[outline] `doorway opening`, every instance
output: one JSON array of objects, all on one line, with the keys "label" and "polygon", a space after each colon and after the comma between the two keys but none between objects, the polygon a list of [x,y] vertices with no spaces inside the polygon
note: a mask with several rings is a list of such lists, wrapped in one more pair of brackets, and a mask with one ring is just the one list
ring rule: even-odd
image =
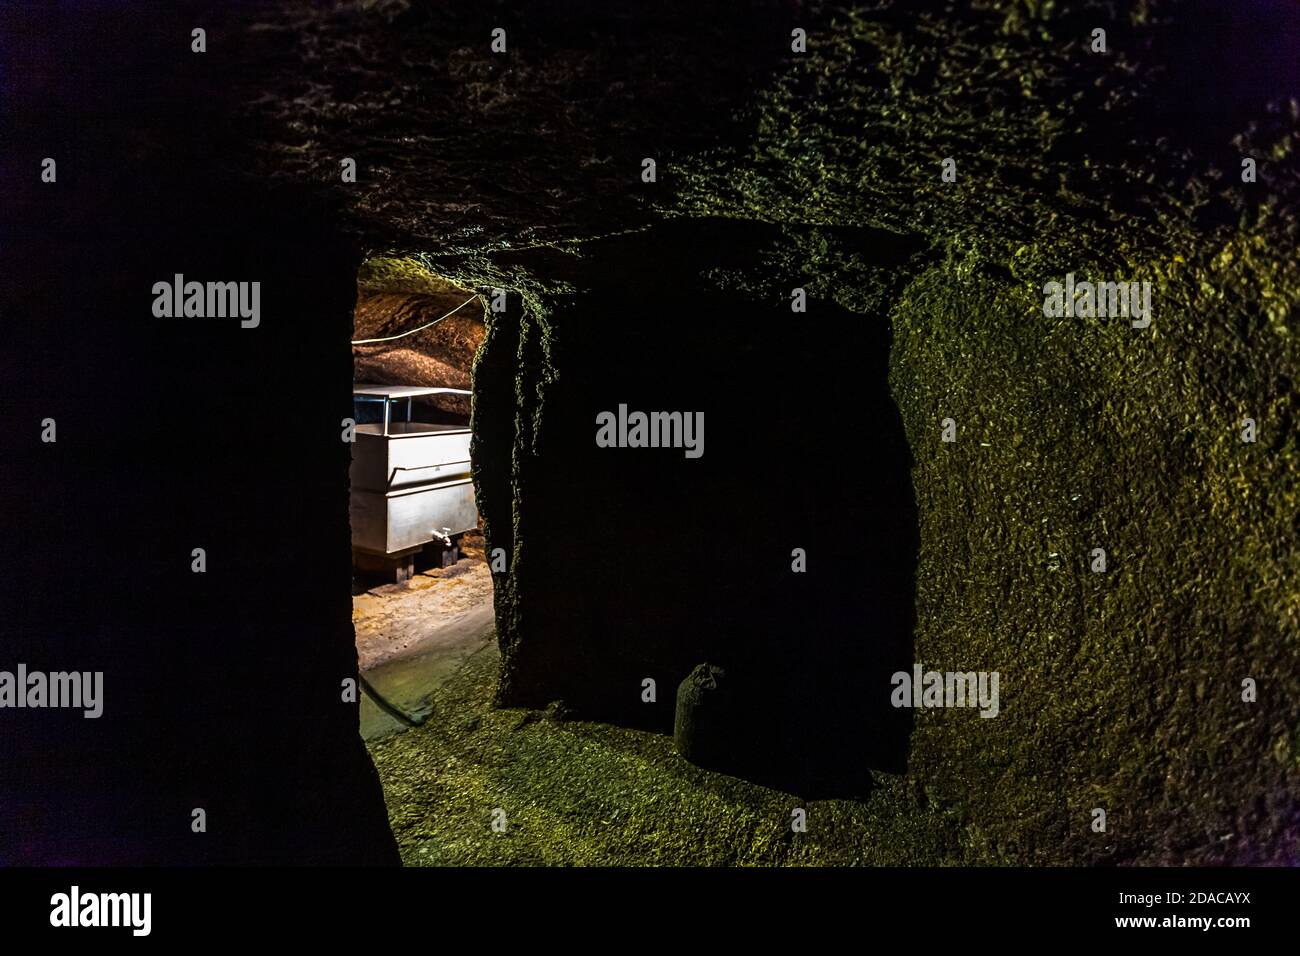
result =
[{"label": "doorway opening", "polygon": [[361,734],[368,741],[380,740],[430,719],[435,692],[473,656],[494,644],[493,588],[476,501],[472,469],[470,421],[473,359],[484,337],[484,304],[475,292],[428,271],[416,259],[366,259],[359,271],[353,335],[353,435],[349,493],[353,566],[353,619],[361,681]]}]

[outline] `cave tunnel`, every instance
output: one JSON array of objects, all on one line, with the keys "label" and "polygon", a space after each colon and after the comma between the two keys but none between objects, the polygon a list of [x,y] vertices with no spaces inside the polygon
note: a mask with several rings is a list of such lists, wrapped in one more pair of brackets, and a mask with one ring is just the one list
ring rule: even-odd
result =
[{"label": "cave tunnel", "polygon": [[[908,445],[888,384],[889,328],[882,315],[863,319],[823,300],[815,332],[782,301],[755,302],[719,293],[697,275],[727,247],[738,260],[772,237],[767,228],[708,221],[664,227],[641,235],[585,246],[581,288],[535,304],[507,290],[482,317],[452,316],[404,340],[355,345],[357,383],[467,385],[468,357],[474,353],[474,469],[486,542],[474,557],[495,553],[496,621],[501,657],[495,702],[669,734],[680,724],[682,750],[715,769],[812,796],[861,796],[870,788],[870,770],[903,771],[909,722],[873,691],[910,663],[917,542]],[[413,257],[365,262],[356,312],[358,338],[402,334],[463,303],[466,294]],[[688,415],[700,426],[694,447],[648,447],[635,456],[597,441],[599,416],[620,410]],[[678,689],[702,665],[722,671],[722,691],[702,702]],[[564,335],[534,353],[541,308]],[[857,466],[859,446],[885,464],[869,470]],[[827,460],[828,448],[855,447],[842,466]],[[800,553],[825,564],[806,576]],[[828,335],[844,345],[830,357],[821,345]],[[394,593],[387,583],[370,597]]]},{"label": "cave tunnel", "polygon": [[[1291,4],[1145,0],[1132,16],[1108,1],[824,4],[758,0],[701,17],[696,5],[518,4],[504,52],[490,48],[498,7],[402,0],[314,5],[257,0],[246,6],[178,3],[147,18],[93,3],[76,23],[11,4],[24,53],[4,85],[6,224],[0,306],[11,339],[4,486],[21,489],[3,587],[7,640],[30,660],[102,672],[112,705],[98,721],[11,710],[13,774],[0,775],[3,863],[1007,865],[1295,863],[1300,857],[1300,670],[1296,654],[1297,342],[1296,20]],[[467,435],[477,534],[421,542],[401,568],[356,561],[351,484],[358,387],[469,390],[421,395],[411,421]],[[1045,312],[1043,288],[1070,275],[1151,283],[1155,317],[1150,327]],[[261,322],[150,314],[150,288],[172,280],[259,282]],[[929,706],[890,685],[928,673],[1001,675],[999,707]],[[403,670],[404,653],[450,621],[460,630],[439,663]],[[373,712],[358,675],[416,726]],[[182,42],[202,16],[209,44],[201,55]],[[1091,51],[1093,21],[1106,24],[1112,53]],[[58,158],[58,182],[39,180],[41,157]],[[212,822],[202,840],[189,827],[196,807]],[[36,440],[43,420],[58,420],[58,442]]]},{"label": "cave tunnel", "polygon": [[[477,294],[425,272],[402,272],[402,258],[365,260],[360,268],[353,329],[354,366],[352,460],[349,475],[354,611],[361,686],[365,692],[361,710],[362,735],[370,740],[425,721],[429,690],[491,639],[492,587],[471,470],[471,365],[483,337],[483,303]],[[508,466],[489,460],[488,469]]]}]

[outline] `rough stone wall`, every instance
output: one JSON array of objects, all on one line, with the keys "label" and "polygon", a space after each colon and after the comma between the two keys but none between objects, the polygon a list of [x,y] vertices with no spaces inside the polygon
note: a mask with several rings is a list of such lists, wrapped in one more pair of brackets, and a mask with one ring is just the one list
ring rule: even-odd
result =
[{"label": "rough stone wall", "polygon": [[[236,116],[218,57],[197,66],[187,44],[194,11],[166,6],[147,16],[123,4],[54,12],[40,4],[6,7],[0,110],[8,187],[1,199],[0,306],[8,339],[4,357],[4,563],[0,581],[5,668],[24,662],[34,670],[103,672],[102,715],[91,720],[74,711],[7,710],[0,742],[0,863],[44,865],[348,865],[397,862],[378,779],[358,734],[358,701],[344,696],[344,681],[356,677],[357,657],[350,619],[347,474],[350,456],[340,425],[350,413],[350,336],[359,250],[335,229],[339,215],[306,190],[230,174],[241,142],[228,140]],[[238,318],[160,318],[151,311],[153,285],[180,273],[190,280],[260,282],[259,325],[243,329]],[[58,160],[58,182],[44,184],[32,172],[47,154]],[[47,416],[57,423],[57,441],[43,444],[35,427]],[[206,832],[193,831],[195,808],[206,811]],[[195,548],[203,550],[204,571],[195,572]]]},{"label": "rough stone wall", "polygon": [[[1005,707],[998,720],[972,720],[960,711],[922,712],[912,742],[910,776],[920,795],[961,822],[969,858],[1010,862],[1295,862],[1300,831],[1296,617],[1300,613],[1295,536],[1300,480],[1296,443],[1296,143],[1295,18],[1276,5],[1239,5],[1230,13],[1197,4],[1150,4],[1116,18],[1106,5],[1021,5],[964,23],[898,9],[853,16],[756,107],[751,145],[685,165],[687,211],[791,224],[791,254],[805,260],[814,287],[859,310],[877,304],[879,262],[823,240],[832,224],[922,233],[932,250],[888,307],[895,338],[891,380],[917,461],[914,477],[921,522],[916,655],[929,669],[1001,671]],[[1042,284],[1072,271],[1081,277],[1144,278],[1154,282],[1154,325],[1140,332],[1121,319],[1044,318]],[[1108,26],[1113,59],[1092,58],[1080,45],[1093,25]],[[956,445],[939,442],[940,422],[951,415],[962,432]],[[1085,826],[1097,806],[1110,814],[1106,839]],[[957,156],[957,183],[939,181],[939,158]],[[1258,445],[1240,441],[1242,417],[1261,423]],[[1243,156],[1259,161],[1260,183],[1240,182]],[[1109,571],[1095,575],[1089,568],[1092,548],[1106,547]],[[1259,681],[1259,703],[1242,703],[1242,680]],[[1191,56],[1211,33],[1223,40],[1211,54]]]}]

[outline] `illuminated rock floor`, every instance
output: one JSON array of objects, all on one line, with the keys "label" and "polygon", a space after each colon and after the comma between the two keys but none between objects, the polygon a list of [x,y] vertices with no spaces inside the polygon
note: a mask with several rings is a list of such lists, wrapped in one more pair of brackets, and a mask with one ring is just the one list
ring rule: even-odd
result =
[{"label": "illuminated rock floor", "polygon": [[[470,547],[458,563],[452,567],[428,569],[404,585],[382,584],[353,596],[353,616],[359,667],[369,683],[391,703],[406,714],[418,717],[425,715],[430,693],[462,667],[467,659],[495,643],[491,576],[483,557],[480,537],[478,547]],[[369,696],[362,694],[360,715],[361,733],[365,740],[374,740],[407,729],[397,720],[382,711]]]},{"label": "illuminated rock floor", "polygon": [[[500,656],[492,641],[432,694],[427,724],[368,746],[382,779],[391,824],[405,865],[840,865],[938,864],[962,862],[962,842],[953,821],[906,795],[899,778],[882,776],[868,801],[806,800],[692,766],[676,754],[669,736],[591,723],[565,721],[548,712],[489,708]],[[807,832],[794,833],[790,823],[795,809],[806,810]],[[505,832],[492,829],[495,810],[504,810]]]}]

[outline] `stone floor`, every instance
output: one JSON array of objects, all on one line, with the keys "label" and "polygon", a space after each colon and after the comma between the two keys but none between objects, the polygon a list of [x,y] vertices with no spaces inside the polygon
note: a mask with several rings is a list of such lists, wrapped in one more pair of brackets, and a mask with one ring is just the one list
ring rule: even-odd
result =
[{"label": "stone floor", "polygon": [[[552,711],[493,708],[491,702],[500,662],[495,642],[489,642],[432,691],[426,724],[367,744],[383,786],[391,826],[407,866],[595,865],[599,866],[942,865],[970,862],[958,821],[918,800],[899,777],[879,775],[872,795],[863,801],[809,799],[696,767],[676,753],[671,736],[599,724],[565,720]],[[805,827],[797,833],[792,822],[799,810]]]},{"label": "stone floor", "polygon": [[[427,715],[431,694],[473,656],[491,645],[495,636],[492,601],[492,580],[480,549],[470,546],[455,566],[425,570],[405,585],[384,584],[353,596],[353,617],[360,669],[370,684],[394,706],[417,719]],[[406,728],[383,711],[364,693],[361,704],[361,734],[366,741],[380,739]]]}]

